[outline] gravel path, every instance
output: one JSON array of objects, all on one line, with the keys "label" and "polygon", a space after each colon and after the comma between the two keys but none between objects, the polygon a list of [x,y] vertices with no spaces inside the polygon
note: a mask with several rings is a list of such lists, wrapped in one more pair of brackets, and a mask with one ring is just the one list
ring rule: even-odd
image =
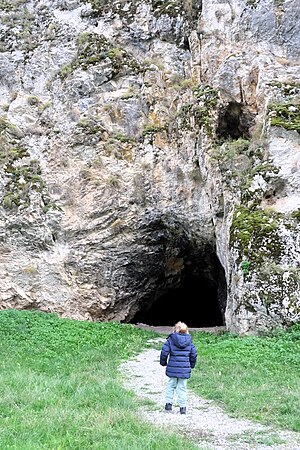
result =
[{"label": "gravel path", "polygon": [[[175,404],[172,413],[164,412],[164,391],[167,379],[164,367],[160,366],[159,361],[160,350],[149,348],[142,353],[121,365],[120,369],[125,373],[124,382],[124,387],[135,392],[138,397],[150,400],[150,402],[145,402],[140,411],[141,416],[147,421],[157,426],[165,428],[169,431],[173,431],[190,439],[202,450],[300,450],[300,433],[278,430],[243,419],[236,419],[229,416],[218,406],[211,401],[203,399],[194,394],[188,389],[187,412],[186,416],[178,414],[179,407]],[[149,345],[154,347],[165,342],[165,338],[157,338],[149,341]]]}]

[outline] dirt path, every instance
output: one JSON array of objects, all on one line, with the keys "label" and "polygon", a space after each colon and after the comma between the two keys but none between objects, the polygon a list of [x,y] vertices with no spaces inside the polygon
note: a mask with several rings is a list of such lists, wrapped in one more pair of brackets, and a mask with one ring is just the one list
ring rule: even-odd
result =
[{"label": "dirt path", "polygon": [[229,416],[219,407],[212,402],[197,396],[188,389],[188,397],[187,416],[178,414],[178,406],[174,405],[174,410],[171,414],[164,411],[164,391],[167,378],[165,374],[165,368],[159,365],[160,350],[157,350],[157,346],[162,344],[165,340],[164,338],[157,338],[149,341],[150,348],[132,359],[122,364],[120,368],[125,375],[124,380],[124,386],[135,392],[138,397],[150,400],[140,411],[141,416],[147,421],[154,425],[165,428],[168,432],[172,430],[195,442],[200,450],[300,450],[300,433],[295,433],[279,430],[265,426],[243,419],[236,419]]}]

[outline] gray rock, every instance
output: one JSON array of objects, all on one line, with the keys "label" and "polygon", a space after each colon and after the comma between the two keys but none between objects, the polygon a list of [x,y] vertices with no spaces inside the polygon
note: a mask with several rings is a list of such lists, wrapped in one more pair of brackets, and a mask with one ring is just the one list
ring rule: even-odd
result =
[{"label": "gray rock", "polygon": [[153,9],[153,2],[146,0],[97,9],[86,2],[39,1],[23,4],[18,11],[3,9],[0,14],[0,32],[5,34],[0,60],[0,129],[2,150],[0,164],[0,234],[1,308],[38,308],[78,319],[135,321],[159,300],[163,311],[165,298],[180,292],[188,309],[195,309],[194,320],[221,321],[231,332],[252,333],[299,322],[299,212],[300,204],[298,167],[299,143],[299,8],[296,0],[283,2],[234,0],[230,3],[211,0],[204,2],[201,11],[187,2],[162,2]]}]

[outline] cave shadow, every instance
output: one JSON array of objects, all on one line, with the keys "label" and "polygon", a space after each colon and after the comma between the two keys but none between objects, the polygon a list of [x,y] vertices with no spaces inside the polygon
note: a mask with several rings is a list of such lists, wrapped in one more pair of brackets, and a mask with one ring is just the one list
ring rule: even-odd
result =
[{"label": "cave shadow", "polygon": [[196,328],[221,326],[225,326],[225,312],[227,296],[224,269],[215,255],[214,262],[215,269],[208,279],[204,272],[190,274],[186,273],[180,285],[165,292],[148,302],[148,308],[144,304],[142,309],[137,312],[130,323],[141,323],[153,326],[172,326],[178,321],[183,321],[190,327]]},{"label": "cave shadow", "polygon": [[236,140],[240,138],[245,139],[250,139],[250,129],[254,124],[254,116],[243,103],[239,103],[235,101],[232,101],[220,109],[218,120],[217,122],[216,135],[219,141],[227,140],[231,139]]}]

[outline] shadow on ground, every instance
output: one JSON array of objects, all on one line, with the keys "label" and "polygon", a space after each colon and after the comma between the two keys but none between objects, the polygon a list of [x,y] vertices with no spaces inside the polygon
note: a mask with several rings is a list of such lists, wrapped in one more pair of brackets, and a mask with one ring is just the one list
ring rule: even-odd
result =
[{"label": "shadow on ground", "polygon": [[[141,323],[138,323],[133,325],[144,330],[147,330],[154,331],[161,334],[166,334],[166,335],[170,334],[173,330],[174,329],[170,326],[153,326]],[[215,327],[209,327],[197,328],[189,327],[189,329],[192,333],[193,331],[200,332],[207,332],[219,334],[227,330],[225,326],[217,326]]]}]

